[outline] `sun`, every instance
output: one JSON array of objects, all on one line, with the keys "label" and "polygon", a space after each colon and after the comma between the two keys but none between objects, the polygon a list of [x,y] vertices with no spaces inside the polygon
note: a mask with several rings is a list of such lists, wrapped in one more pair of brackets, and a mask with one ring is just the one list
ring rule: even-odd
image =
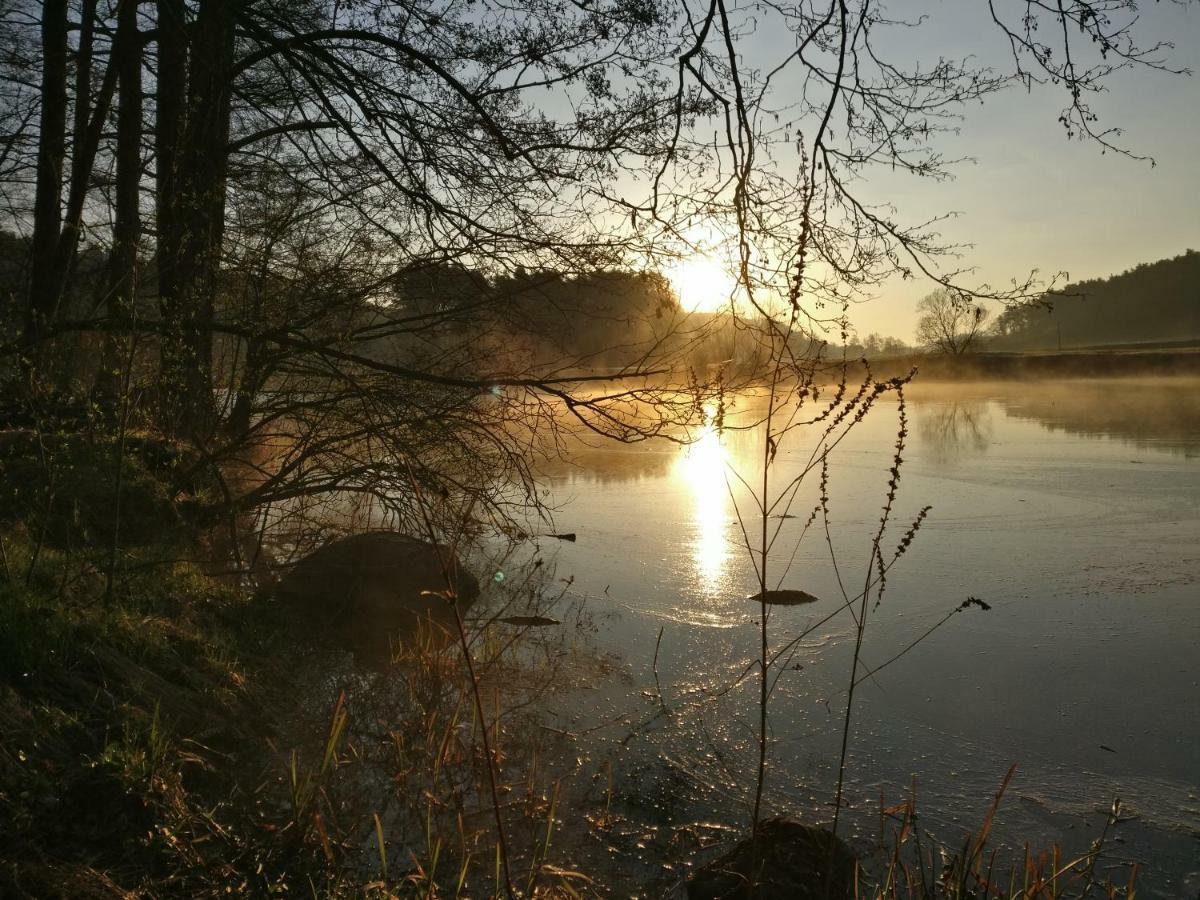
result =
[{"label": "sun", "polygon": [[729,307],[736,287],[735,280],[724,266],[710,255],[696,254],[680,260],[668,268],[666,274],[680,302],[681,308],[687,312],[713,313]]}]

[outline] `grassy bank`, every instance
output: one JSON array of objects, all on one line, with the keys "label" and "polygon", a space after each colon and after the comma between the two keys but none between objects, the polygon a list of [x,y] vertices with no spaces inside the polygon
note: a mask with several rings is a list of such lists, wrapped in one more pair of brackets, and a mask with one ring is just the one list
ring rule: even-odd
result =
[{"label": "grassy bank", "polygon": [[[337,896],[485,896],[501,893],[478,720],[467,698],[469,684],[457,645],[424,636],[404,646],[389,672],[353,667],[344,652],[301,630],[278,604],[232,573],[217,540],[197,526],[195,511],[211,502],[200,487],[180,481],[178,465],[158,465],[162,445],[147,438],[121,450],[112,439],[61,429],[0,432],[0,562],[0,897]],[[489,736],[506,773],[499,787],[513,879],[523,895],[553,895],[584,878],[551,858],[558,789],[546,745],[554,736],[532,726],[534,698],[565,683],[571,631],[539,643],[527,633],[543,619],[472,625],[472,653],[487,706]],[[509,602],[537,595],[536,581],[504,586]]]},{"label": "grassy bank", "polygon": [[272,631],[255,605],[187,563],[171,563],[147,554],[125,561],[128,570],[106,598],[106,575],[83,553],[38,546],[19,526],[3,532],[5,575],[0,581],[0,884],[3,897],[115,897],[128,895],[218,895],[229,889],[272,892],[290,882],[299,888],[314,873],[310,859],[270,835],[288,822],[264,820],[250,786],[270,783],[273,764],[265,749],[272,730],[272,674],[262,666]]},{"label": "grassy bank", "polygon": [[270,606],[253,602],[246,591],[216,574],[205,536],[190,523],[202,492],[177,483],[172,447],[144,436],[119,443],[102,432],[45,427],[0,433],[0,891],[2,897],[215,896],[233,892],[273,893],[318,884],[337,892],[324,861],[302,843],[277,837],[290,826],[286,806],[270,799],[282,793],[282,771],[268,747],[281,719],[280,691],[285,690],[281,630]]}]

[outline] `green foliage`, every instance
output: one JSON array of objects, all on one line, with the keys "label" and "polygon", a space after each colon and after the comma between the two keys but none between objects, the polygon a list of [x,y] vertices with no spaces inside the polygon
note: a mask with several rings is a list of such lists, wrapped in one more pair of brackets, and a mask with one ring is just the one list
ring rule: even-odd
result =
[{"label": "green foliage", "polygon": [[52,665],[61,664],[68,658],[71,645],[71,631],[41,593],[10,581],[0,581],[0,679],[17,684]]},{"label": "green foliage", "polygon": [[123,723],[121,738],[106,745],[99,757],[99,763],[113,768],[119,772],[123,780],[132,787],[149,787],[166,776],[174,761],[173,749],[169,735],[160,719],[160,708],[156,705],[148,721],[132,717]]},{"label": "green foliage", "polygon": [[[127,547],[158,543],[180,530],[181,523],[168,483],[131,452],[120,456],[113,440],[76,433],[41,435],[31,430],[4,432],[0,445],[0,524],[10,525],[23,520],[52,547],[108,547],[118,529],[120,544]],[[120,500],[117,504],[118,456],[120,461]]]},{"label": "green foliage", "polygon": [[148,551],[127,558],[128,571],[118,574],[111,599],[105,600],[105,576],[87,556],[43,547],[34,560],[35,542],[23,528],[0,532],[7,572],[0,572],[0,678],[18,686],[29,677],[48,677],[77,663],[85,652],[97,647],[117,652],[132,660],[164,666],[203,665],[214,671],[235,669],[239,653],[235,634],[211,620],[211,614],[220,610],[226,622],[235,615],[250,633],[255,630],[248,601],[241,600],[233,589],[208,578],[190,563],[163,560]]},{"label": "green foliage", "polygon": [[[244,708],[246,676],[241,663],[260,650],[258,620],[251,601],[187,564],[163,558],[171,545],[155,545],[127,557],[109,596],[104,575],[81,551],[40,547],[23,524],[1,531],[4,565],[0,569],[0,843],[0,896],[33,885],[34,895],[72,896],[132,873],[136,883],[173,883],[173,892],[214,894],[280,880],[256,868],[257,861],[286,856],[287,847],[272,840],[258,847],[229,831],[228,793],[240,772],[234,753],[257,756],[260,741],[244,746],[237,739],[253,727],[254,716]],[[55,864],[41,860],[46,848],[54,848]]]}]

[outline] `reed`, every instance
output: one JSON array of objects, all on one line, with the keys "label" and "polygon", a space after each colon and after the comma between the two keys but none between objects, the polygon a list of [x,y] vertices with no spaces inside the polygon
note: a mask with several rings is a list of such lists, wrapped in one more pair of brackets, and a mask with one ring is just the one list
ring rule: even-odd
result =
[{"label": "reed", "polygon": [[915,786],[905,801],[889,806],[880,798],[880,843],[883,859],[869,883],[855,896],[864,900],[1044,900],[1080,900],[1097,895],[1111,900],[1136,897],[1139,865],[1135,862],[1117,863],[1113,870],[1125,869],[1125,876],[1116,880],[1109,876],[1100,884],[1094,878],[1096,862],[1106,856],[1108,840],[1119,819],[1120,801],[1114,800],[1102,830],[1087,852],[1066,860],[1057,844],[1035,851],[1027,842],[1015,856],[1012,850],[992,846],[991,836],[1003,799],[1017,768],[1014,764],[1005,775],[977,830],[965,834],[957,847],[942,846],[924,834],[918,817]]}]

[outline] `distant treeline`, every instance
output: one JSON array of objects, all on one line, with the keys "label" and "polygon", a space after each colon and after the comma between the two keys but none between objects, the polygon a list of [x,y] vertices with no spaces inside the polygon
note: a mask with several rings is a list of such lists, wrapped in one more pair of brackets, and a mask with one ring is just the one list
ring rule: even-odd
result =
[{"label": "distant treeline", "polygon": [[[375,305],[370,315],[384,322],[391,318],[437,317],[455,337],[485,343],[495,355],[550,366],[611,371],[638,365],[650,354],[662,359],[683,359],[696,370],[721,365],[751,371],[757,363],[757,344],[745,339],[739,341],[733,322],[722,316],[684,311],[670,282],[660,272],[605,269],[576,273],[518,268],[515,272],[491,275],[457,264],[415,266],[398,273],[388,302]],[[396,359],[409,355],[411,339],[378,342],[372,352]]]},{"label": "distant treeline", "polygon": [[988,350],[1008,351],[1065,349],[1112,345],[1190,341],[1200,339],[1200,252],[1189,250],[1180,256],[1140,265],[1118,275],[1074,283],[1046,297],[1048,306],[1036,305],[1005,310],[995,321],[987,346]]},{"label": "distant treeline", "polygon": [[[387,297],[375,297],[372,314],[383,320],[427,316],[440,323],[447,336],[490,342],[494,353],[515,357],[514,362],[535,359],[545,364],[610,367],[629,364],[667,334],[679,311],[677,300],[666,278],[656,273],[609,269],[574,274],[518,269],[513,273],[490,275],[456,263],[408,267],[398,273]],[[393,355],[405,356],[399,344],[393,346]]]}]

